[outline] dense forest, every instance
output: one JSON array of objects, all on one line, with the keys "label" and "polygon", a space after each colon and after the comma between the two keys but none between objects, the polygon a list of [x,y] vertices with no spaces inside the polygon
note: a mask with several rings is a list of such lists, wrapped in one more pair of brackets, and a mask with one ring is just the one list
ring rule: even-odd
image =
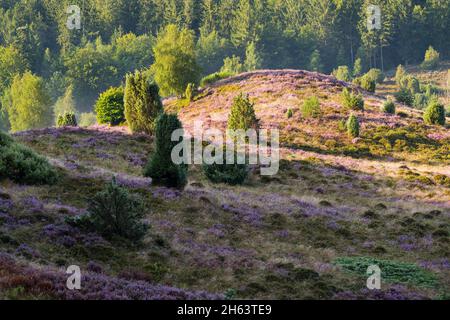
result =
[{"label": "dense forest", "polygon": [[[364,72],[372,68],[391,69],[400,64],[411,64],[421,61],[427,48],[432,45],[444,59],[450,54],[448,35],[450,28],[450,0],[213,0],[0,0],[0,93],[2,97],[2,128],[9,128],[5,107],[11,100],[14,83],[19,96],[26,87],[25,78],[15,79],[16,74],[26,74],[29,82],[35,81],[33,88],[43,86],[48,94],[40,97],[38,92],[32,98],[45,104],[60,105],[72,101],[78,112],[90,112],[100,93],[112,86],[123,84],[126,74],[137,69],[147,69],[154,63],[155,49],[158,36],[167,25],[175,25],[182,31],[178,36],[186,40],[184,44],[194,51],[199,74],[204,76],[219,71],[225,65],[242,71],[263,68],[285,68],[306,69],[329,73],[338,66],[353,66],[357,60]],[[382,11],[382,29],[367,29],[368,5],[378,4]],[[69,5],[78,5],[81,10],[81,28],[73,31],[67,27]]]}]

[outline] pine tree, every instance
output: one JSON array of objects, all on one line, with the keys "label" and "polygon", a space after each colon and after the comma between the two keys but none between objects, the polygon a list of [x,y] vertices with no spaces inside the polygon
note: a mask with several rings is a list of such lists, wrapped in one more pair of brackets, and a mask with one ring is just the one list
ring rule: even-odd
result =
[{"label": "pine tree", "polygon": [[359,137],[360,133],[360,127],[358,118],[353,113],[349,118],[347,122],[347,131],[350,137],[356,138]]},{"label": "pine tree", "polygon": [[258,54],[256,48],[256,46],[254,42],[250,42],[246,49],[246,58],[244,63],[244,67],[246,71],[253,71],[259,69],[261,66],[261,59]]},{"label": "pine tree", "polygon": [[258,129],[258,121],[256,117],[254,109],[254,104],[250,103],[249,97],[241,93],[234,99],[230,115],[228,121],[228,129],[233,130],[239,130]]}]

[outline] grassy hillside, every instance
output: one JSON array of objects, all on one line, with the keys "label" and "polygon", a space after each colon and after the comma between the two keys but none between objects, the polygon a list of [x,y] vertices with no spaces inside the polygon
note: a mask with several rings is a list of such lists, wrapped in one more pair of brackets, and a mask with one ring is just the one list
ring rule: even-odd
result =
[{"label": "grassy hillside", "polygon": [[[277,70],[248,73],[224,80],[202,90],[192,103],[174,99],[164,101],[168,111],[178,111],[186,130],[192,129],[192,120],[203,120],[206,127],[224,128],[233,98],[240,92],[248,93],[263,127],[280,128],[282,141],[282,160],[279,175],[263,178],[254,171],[244,186],[213,185],[204,176],[200,167],[190,166],[188,188],[183,192],[152,186],[151,179],[142,178],[142,167],[152,150],[152,138],[142,135],[131,135],[126,128],[109,128],[105,127],[48,129],[18,133],[13,137],[46,157],[58,168],[60,179],[55,186],[22,186],[6,180],[0,182],[0,252],[0,298],[31,298],[40,297],[63,298],[204,298],[343,299],[397,299],[448,298],[450,294],[450,134],[448,128],[424,125],[419,111],[398,105],[397,114],[389,116],[379,112],[385,96],[365,93],[366,111],[357,113],[361,122],[361,139],[352,139],[339,130],[339,122],[348,117],[340,96],[342,88],[350,85],[325,75],[293,70]],[[88,234],[67,225],[66,218],[84,213],[89,199],[115,175],[119,183],[143,198],[147,207],[146,218],[152,227],[142,246],[136,247],[121,240],[107,240],[95,234]],[[89,272],[81,292],[73,293],[64,288],[66,267],[74,264]],[[313,94],[319,96],[323,115],[318,119],[303,119],[299,106]],[[366,268],[375,263],[382,268],[383,285],[381,291],[367,291],[366,286]],[[288,109],[294,110],[292,119],[285,116]]]}]

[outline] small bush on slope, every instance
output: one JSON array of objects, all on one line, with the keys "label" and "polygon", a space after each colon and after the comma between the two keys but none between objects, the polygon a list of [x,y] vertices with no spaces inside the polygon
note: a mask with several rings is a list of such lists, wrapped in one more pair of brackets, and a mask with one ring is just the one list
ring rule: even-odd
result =
[{"label": "small bush on slope", "polygon": [[409,106],[412,106],[414,98],[409,90],[405,88],[401,88],[398,92],[394,94],[395,98],[397,102],[402,103]]},{"label": "small bush on slope", "polygon": [[74,113],[68,112],[67,112],[62,115],[59,115],[57,119],[57,126],[60,127],[64,127],[69,126],[76,127],[77,125],[76,117]]},{"label": "small bush on slope", "polygon": [[318,98],[314,96],[306,100],[303,105],[301,110],[302,112],[303,117],[308,118],[318,118],[321,116],[321,112],[320,103]]},{"label": "small bush on slope", "polygon": [[383,112],[387,114],[395,114],[396,110],[396,108],[394,102],[390,100],[389,100],[385,102],[382,107],[382,112]]},{"label": "small bush on slope", "polygon": [[249,97],[241,93],[234,99],[230,115],[228,121],[228,129],[233,130],[237,130],[241,129],[243,130],[254,129],[258,129],[258,121],[255,114],[254,108],[254,104],[250,102]]},{"label": "small bush on slope", "polygon": [[[224,183],[232,185],[236,185],[243,184],[246,179],[248,175],[248,168],[246,164],[237,164],[237,160],[234,164],[226,164],[226,152],[224,149],[224,157],[223,164],[203,164],[203,171],[209,180],[214,183]],[[236,159],[236,153],[234,158]]]},{"label": "small bush on slope", "polygon": [[220,80],[228,78],[234,75],[234,73],[228,72],[217,72],[206,76],[203,78],[202,79],[200,83],[200,86],[203,87],[210,85]]},{"label": "small bush on slope", "polygon": [[342,93],[343,105],[348,109],[359,111],[365,110],[364,109],[364,102],[363,97],[362,95],[358,95],[351,92],[346,88],[345,88]]},{"label": "small bush on slope", "polygon": [[440,59],[440,53],[437,51],[431,46],[430,46],[426,52],[425,54],[425,58],[421,66],[423,69],[428,70],[434,69],[438,66]]},{"label": "small bush on slope", "polygon": [[351,79],[351,75],[348,66],[339,66],[338,69],[335,70],[331,73],[339,80],[349,82]]},{"label": "small bush on slope", "polygon": [[144,170],[144,176],[152,178],[154,184],[183,189],[187,182],[186,174],[187,176],[186,167],[183,165],[178,165],[173,163],[171,155],[173,148],[179,143],[171,141],[172,134],[175,130],[182,129],[182,125],[176,115],[163,114],[158,117],[156,127],[156,146],[155,151],[151,156]]},{"label": "small bush on slope", "polygon": [[88,214],[75,218],[68,218],[67,222],[72,225],[85,229],[93,229],[107,238],[112,238],[116,236],[122,237],[130,240],[134,242],[139,242],[146,234],[148,226],[140,220],[144,217],[144,208],[140,199],[133,195],[130,195],[128,191],[117,184],[114,177],[112,182],[102,191],[96,194],[89,205],[88,210]]},{"label": "small bush on slope", "polygon": [[437,101],[432,101],[427,108],[424,114],[423,118],[426,124],[433,125],[437,124],[442,126],[445,125],[446,121],[445,114],[445,110],[444,106]]},{"label": "small bush on slope", "polygon": [[358,118],[354,115],[352,114],[349,118],[347,122],[347,131],[349,135],[349,136],[354,138],[359,137],[360,133],[360,127]]},{"label": "small bush on slope", "polygon": [[99,124],[106,124],[114,126],[120,124],[125,121],[124,108],[124,90],[121,86],[116,88],[111,88],[101,94],[95,105],[95,111],[97,115],[97,120]]},{"label": "small bush on slope", "polygon": [[366,273],[369,266],[374,265],[379,266],[382,271],[382,279],[387,282],[417,285],[427,287],[433,287],[436,285],[437,281],[436,277],[430,272],[424,270],[414,264],[385,260],[368,257],[343,257],[338,259],[334,262],[346,270],[362,276],[366,276]]},{"label": "small bush on slope", "polygon": [[18,183],[33,184],[52,184],[56,182],[57,178],[57,173],[44,157],[36,154],[35,152],[28,148],[15,142],[10,136],[0,131],[0,179],[4,178],[8,178]]}]

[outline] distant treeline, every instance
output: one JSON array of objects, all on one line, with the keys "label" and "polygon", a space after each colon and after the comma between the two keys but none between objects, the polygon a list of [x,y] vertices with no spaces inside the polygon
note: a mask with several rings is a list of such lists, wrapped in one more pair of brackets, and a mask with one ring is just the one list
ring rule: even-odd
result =
[{"label": "distant treeline", "polygon": [[[401,64],[416,63],[423,60],[424,53],[431,44],[444,59],[450,55],[450,0],[0,0],[0,95],[9,87],[15,74],[28,71],[43,78],[54,101],[65,94],[67,88],[72,88],[77,105],[84,111],[89,111],[100,92],[111,86],[122,84],[126,73],[139,69],[148,68],[154,61],[152,49],[158,32],[170,23],[192,30],[195,35],[197,60],[202,69],[202,75],[214,73],[222,67],[225,57],[239,56],[243,62],[250,48],[253,55],[257,55],[258,68],[290,68],[313,69],[328,73],[338,66],[347,65],[352,67],[356,59],[360,57],[364,71],[372,68],[389,69]],[[81,30],[71,30],[67,27],[68,5],[78,5],[81,10]],[[369,5],[379,5],[381,9],[381,29],[368,30]]]}]

